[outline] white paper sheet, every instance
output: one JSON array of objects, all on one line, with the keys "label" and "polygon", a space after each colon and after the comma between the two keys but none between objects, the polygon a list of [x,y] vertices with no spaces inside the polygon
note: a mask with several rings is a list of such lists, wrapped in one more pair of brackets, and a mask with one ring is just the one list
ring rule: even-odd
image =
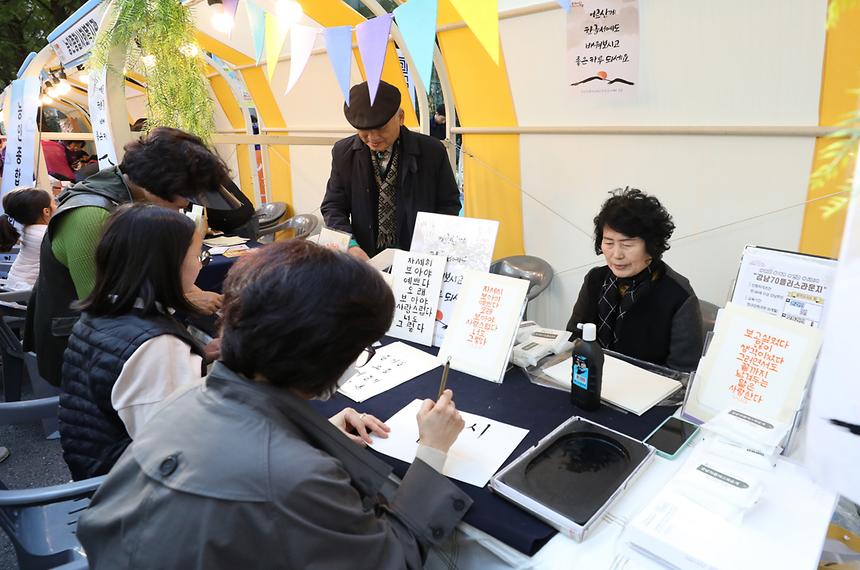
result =
[{"label": "white paper sheet", "polygon": [[[658,403],[681,388],[681,382],[664,377],[608,355],[605,355],[602,377],[601,399],[640,416]],[[572,362],[570,358],[542,371],[557,382],[560,387],[570,390],[572,367]]]},{"label": "white paper sheet", "polygon": [[[483,488],[527,434],[528,430],[480,416],[460,411],[466,425],[449,451],[443,474],[454,479]],[[375,438],[371,447],[381,453],[406,462],[412,462],[417,451],[419,437],[416,416],[422,404],[422,400],[415,399],[385,422],[391,429],[388,439]]]},{"label": "white paper sheet", "polygon": [[376,354],[368,364],[357,370],[355,374],[339,388],[339,392],[357,402],[362,402],[431,370],[441,364],[438,358],[434,356],[400,342],[395,342],[377,350]]},{"label": "white paper sheet", "polygon": [[432,345],[436,314],[446,261],[445,257],[402,251],[395,251],[393,266],[393,290],[395,302],[395,311],[391,326],[387,334],[392,337],[419,343],[428,346]]},{"label": "white paper sheet", "polygon": [[441,346],[463,281],[463,272],[468,269],[487,272],[491,264],[499,223],[495,220],[487,220],[422,212],[418,212],[410,250],[414,252],[445,256],[447,261],[438,310],[439,320],[436,324],[433,346]]},{"label": "white paper sheet", "polygon": [[350,234],[327,228],[322,228],[317,238],[318,245],[339,251],[344,252],[348,250],[348,246],[351,238]]},{"label": "white paper sheet", "polygon": [[371,266],[380,271],[383,272],[389,269],[392,265],[394,261],[394,256],[397,251],[402,251],[395,248],[387,248],[369,260],[368,262]]},{"label": "white paper sheet", "polygon": [[451,357],[451,368],[494,382],[501,382],[508,364],[523,310],[529,283],[525,280],[471,270],[464,272],[464,281],[439,354],[441,361]]},{"label": "white paper sheet", "polygon": [[249,240],[238,236],[221,236],[219,237],[209,238],[204,240],[204,244],[211,247],[226,246],[231,246],[243,244]]}]

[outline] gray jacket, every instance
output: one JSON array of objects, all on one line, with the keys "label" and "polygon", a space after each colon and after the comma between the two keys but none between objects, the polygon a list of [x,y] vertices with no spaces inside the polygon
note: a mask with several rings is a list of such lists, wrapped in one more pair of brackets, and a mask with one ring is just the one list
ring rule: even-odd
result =
[{"label": "gray jacket", "polygon": [[284,390],[245,380],[218,362],[204,384],[175,395],[149,422],[116,465],[78,522],[78,537],[88,553],[91,568],[238,568],[355,569],[420,568],[428,547],[439,543],[452,531],[472,502],[457,486],[418,459],[413,463],[398,488],[388,477],[392,468],[347,438],[306,403]]}]

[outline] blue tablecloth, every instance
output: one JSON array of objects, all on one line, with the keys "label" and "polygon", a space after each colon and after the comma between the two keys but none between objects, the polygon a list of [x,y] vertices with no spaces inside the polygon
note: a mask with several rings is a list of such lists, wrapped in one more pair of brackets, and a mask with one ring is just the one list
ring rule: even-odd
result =
[{"label": "blue tablecloth", "polygon": [[[222,255],[213,255],[206,266],[202,268],[196,281],[196,285],[204,290],[209,291],[221,292],[223,283],[230,268],[239,257],[226,257]],[[250,239],[245,245],[252,249],[264,245]]]},{"label": "blue tablecloth", "polygon": [[[452,389],[458,409],[528,429],[529,433],[504,464],[511,462],[572,415],[579,415],[640,440],[645,437],[674,411],[675,407],[655,407],[641,416],[625,413],[603,405],[595,412],[585,412],[574,407],[565,392],[532,384],[521,369],[513,367],[506,374],[502,385],[489,382],[452,370],[449,375],[447,386]],[[474,504],[464,517],[464,521],[528,555],[533,555],[556,533],[555,529],[491,492],[488,487],[478,488],[469,484],[453,481],[474,499]],[[345,407],[350,406],[386,420],[414,399],[436,398],[441,376],[441,367],[359,404],[338,393],[328,402],[311,402],[325,416],[333,415]],[[408,467],[407,463],[379,454],[381,458],[393,466],[395,473],[402,478]],[[419,345],[411,345],[423,350],[432,351]]]}]

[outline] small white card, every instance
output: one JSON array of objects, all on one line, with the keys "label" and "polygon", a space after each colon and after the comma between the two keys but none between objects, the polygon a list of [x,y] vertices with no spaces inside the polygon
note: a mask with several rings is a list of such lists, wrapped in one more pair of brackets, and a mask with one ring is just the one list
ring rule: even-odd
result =
[{"label": "small white card", "polygon": [[[443,472],[448,477],[479,487],[483,488],[528,433],[528,430],[481,416],[460,411],[466,425],[449,451]],[[416,416],[422,405],[422,400],[415,399],[385,422],[391,429],[387,439],[373,437],[374,442],[370,447],[381,453],[409,463],[414,460],[419,443],[419,436]]]},{"label": "small white card", "polygon": [[321,246],[339,251],[346,252],[348,249],[351,236],[350,234],[327,228],[322,228],[316,242]]},{"label": "small white card", "polygon": [[393,290],[395,302],[395,311],[391,326],[387,334],[392,337],[415,342],[429,346],[432,345],[436,314],[446,261],[445,257],[407,252],[397,250],[394,255],[393,270]]},{"label": "small white card", "polygon": [[429,371],[440,365],[439,359],[434,356],[399,342],[395,342],[377,350],[373,359],[361,368],[339,388],[339,392],[357,402],[362,402]]}]

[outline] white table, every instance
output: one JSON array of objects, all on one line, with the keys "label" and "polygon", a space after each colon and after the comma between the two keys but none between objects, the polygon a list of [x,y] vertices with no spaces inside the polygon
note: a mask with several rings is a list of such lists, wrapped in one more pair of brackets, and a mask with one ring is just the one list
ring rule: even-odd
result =
[{"label": "white table", "polygon": [[[456,561],[456,568],[481,570],[518,569],[657,570],[665,566],[639,556],[627,560],[616,556],[624,543],[623,528],[657,493],[681,466],[697,442],[693,442],[675,461],[656,457],[629,489],[610,509],[604,519],[581,544],[558,533],[533,557],[526,556],[483,532],[463,523],[456,534],[456,546],[450,543],[439,553],[431,553],[426,568],[433,569],[450,568],[442,558],[447,557]],[[738,549],[739,566],[733,566],[732,570],[747,568],[788,570],[795,569],[809,570],[816,568],[837,496],[812,481],[803,467],[784,459],[780,459],[760,501],[747,515],[741,528],[743,539],[726,547]]]}]

